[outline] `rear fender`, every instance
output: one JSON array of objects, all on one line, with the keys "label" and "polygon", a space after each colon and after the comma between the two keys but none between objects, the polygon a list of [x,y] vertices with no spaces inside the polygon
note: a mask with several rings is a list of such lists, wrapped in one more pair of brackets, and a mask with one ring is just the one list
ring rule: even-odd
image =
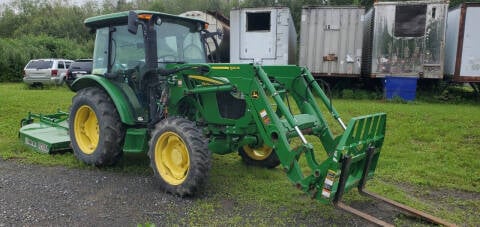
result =
[{"label": "rear fender", "polygon": [[119,113],[122,122],[128,125],[134,125],[135,123],[134,116],[134,112],[130,104],[121,89],[117,86],[104,77],[93,75],[86,75],[74,81],[70,87],[71,90],[75,92],[87,87],[93,87],[91,86],[99,87],[106,91],[110,97],[113,101],[116,108]]}]

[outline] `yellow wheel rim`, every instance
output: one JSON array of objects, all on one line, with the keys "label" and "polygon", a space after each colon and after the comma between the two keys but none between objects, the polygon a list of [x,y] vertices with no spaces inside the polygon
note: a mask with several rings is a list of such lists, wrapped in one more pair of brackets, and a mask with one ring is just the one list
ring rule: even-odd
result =
[{"label": "yellow wheel rim", "polygon": [[187,176],[190,163],[188,150],[184,142],[179,135],[173,132],[164,132],[158,139],[155,145],[155,161],[156,167],[159,173],[164,180],[168,183],[172,185],[177,185],[181,184],[185,180]]},{"label": "yellow wheel rim", "polygon": [[273,150],[272,148],[265,145],[261,146],[263,147],[256,148],[252,148],[248,145],[244,145],[243,148],[246,154],[251,158],[255,160],[264,160],[269,157]]},{"label": "yellow wheel rim", "polygon": [[92,108],[86,105],[82,105],[76,113],[74,121],[74,130],[75,138],[80,149],[82,153],[88,154],[92,154],[97,147],[99,139],[99,129],[98,120],[96,115]]}]

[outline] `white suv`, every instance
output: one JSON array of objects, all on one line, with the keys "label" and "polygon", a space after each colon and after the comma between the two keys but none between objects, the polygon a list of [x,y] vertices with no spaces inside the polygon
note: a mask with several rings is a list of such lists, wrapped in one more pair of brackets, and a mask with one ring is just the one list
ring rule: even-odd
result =
[{"label": "white suv", "polygon": [[74,61],[66,59],[35,59],[28,62],[24,69],[24,74],[23,81],[30,85],[62,85],[67,71],[70,65]]}]

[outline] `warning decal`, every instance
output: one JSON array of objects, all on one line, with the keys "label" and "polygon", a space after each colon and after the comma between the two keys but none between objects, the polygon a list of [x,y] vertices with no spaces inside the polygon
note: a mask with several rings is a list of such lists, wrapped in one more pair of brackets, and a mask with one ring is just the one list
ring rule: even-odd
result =
[{"label": "warning decal", "polygon": [[327,176],[325,177],[324,184],[322,191],[322,196],[327,197],[325,198],[330,198],[332,188],[335,180],[336,172],[332,170],[328,170]]},{"label": "warning decal", "polygon": [[270,120],[267,113],[265,109],[261,110],[259,114],[260,114],[260,118],[261,117],[264,124],[269,124],[270,122]]}]

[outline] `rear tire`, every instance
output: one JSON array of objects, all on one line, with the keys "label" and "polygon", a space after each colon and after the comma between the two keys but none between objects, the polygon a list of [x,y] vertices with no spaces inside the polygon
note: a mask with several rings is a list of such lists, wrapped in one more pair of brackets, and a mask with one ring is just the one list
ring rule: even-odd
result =
[{"label": "rear tire", "polygon": [[151,162],[151,166],[160,183],[160,187],[166,191],[181,196],[188,196],[193,194],[202,186],[206,179],[211,165],[211,153],[208,149],[207,144],[207,140],[203,134],[197,127],[195,123],[186,119],[177,117],[172,117],[163,120],[156,124],[155,128],[151,134],[151,139],[149,143],[149,155]]},{"label": "rear tire", "polygon": [[111,99],[106,92],[99,88],[95,87],[88,87],[77,92],[77,94],[73,97],[71,111],[69,120],[70,136],[73,150],[76,157],[87,164],[98,166],[114,165],[120,158],[122,154],[122,150],[125,134],[125,129],[121,121],[117,110]]},{"label": "rear tire", "polygon": [[253,148],[248,145],[244,145],[244,146],[239,148],[239,154],[244,162],[248,165],[257,166],[267,168],[273,168],[277,167],[280,163],[279,159],[274,149],[265,145],[261,146],[263,147]]}]

